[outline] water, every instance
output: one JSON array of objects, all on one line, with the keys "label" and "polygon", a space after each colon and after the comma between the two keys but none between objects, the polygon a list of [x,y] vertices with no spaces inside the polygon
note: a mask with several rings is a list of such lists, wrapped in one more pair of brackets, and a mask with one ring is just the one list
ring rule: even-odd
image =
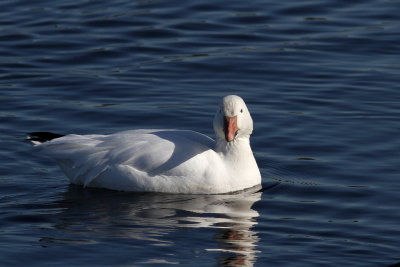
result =
[{"label": "water", "polygon": [[[160,266],[178,264],[194,266],[386,266],[400,262],[399,154],[400,138],[400,58],[400,2],[395,0],[341,1],[161,1],[48,1],[9,1],[0,3],[0,266]],[[251,143],[263,176],[263,191],[217,196],[194,196],[124,193],[71,186],[53,161],[39,154],[23,139],[28,131],[52,131],[62,133],[110,133],[127,129],[150,128],[192,129],[212,136],[212,119],[218,99],[225,94],[240,94],[247,102],[256,125]]]}]

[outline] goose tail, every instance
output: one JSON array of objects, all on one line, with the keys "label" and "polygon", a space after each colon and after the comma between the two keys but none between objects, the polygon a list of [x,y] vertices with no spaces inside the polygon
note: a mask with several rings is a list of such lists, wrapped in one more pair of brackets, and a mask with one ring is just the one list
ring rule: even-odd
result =
[{"label": "goose tail", "polygon": [[28,135],[26,139],[36,145],[52,140],[58,138],[62,137],[65,135],[49,132],[30,132],[32,133],[28,133]]}]

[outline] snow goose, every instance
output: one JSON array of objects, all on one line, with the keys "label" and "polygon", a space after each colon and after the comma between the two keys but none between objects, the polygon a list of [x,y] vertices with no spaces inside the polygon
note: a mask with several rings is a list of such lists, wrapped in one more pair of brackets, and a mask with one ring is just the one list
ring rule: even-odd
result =
[{"label": "snow goose", "polygon": [[253,122],[245,102],[238,96],[230,95],[224,97],[220,102],[213,124],[216,137],[215,141],[207,136],[197,132],[186,130],[130,130],[108,135],[62,135],[44,132],[31,133],[28,139],[32,142],[47,155],[55,159],[72,183],[89,187],[104,188],[125,191],[178,193],[189,194],[217,194],[238,191],[261,184],[261,175],[251,149],[249,139],[253,129]]}]

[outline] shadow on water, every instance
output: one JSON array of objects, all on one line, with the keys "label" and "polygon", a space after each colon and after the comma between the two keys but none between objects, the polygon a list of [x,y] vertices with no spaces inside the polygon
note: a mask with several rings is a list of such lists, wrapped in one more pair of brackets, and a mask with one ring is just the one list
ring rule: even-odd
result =
[{"label": "shadow on water", "polygon": [[[176,246],[175,242],[181,242],[176,236],[186,229],[190,229],[190,239],[188,239],[188,232],[185,233],[186,246],[200,246],[199,250],[207,254],[217,254],[214,256],[219,266],[252,266],[256,260],[258,236],[253,228],[257,223],[258,212],[251,207],[261,198],[260,186],[234,194],[214,195],[182,195],[147,193],[131,193],[94,189],[84,189],[80,187],[71,185],[63,195],[63,199],[55,203],[62,211],[56,217],[54,228],[76,236],[76,240],[71,240],[66,243],[87,244],[99,242],[98,238],[116,239],[123,242],[127,240],[137,242],[141,245],[150,242],[160,249],[156,254],[159,260],[164,261],[162,251],[165,246],[169,247]],[[196,240],[204,237],[204,231],[211,231],[209,243],[196,245]],[[45,237],[40,240],[45,244],[56,243],[65,243],[63,239]],[[192,231],[196,228],[200,231]]]}]

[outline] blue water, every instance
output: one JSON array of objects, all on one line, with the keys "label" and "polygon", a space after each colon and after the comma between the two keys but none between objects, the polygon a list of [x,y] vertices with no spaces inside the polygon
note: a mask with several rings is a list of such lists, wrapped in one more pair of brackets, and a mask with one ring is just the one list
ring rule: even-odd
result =
[{"label": "blue water", "polygon": [[[176,264],[192,266],[386,266],[400,262],[400,178],[398,169],[400,165],[400,2],[396,0],[340,1],[176,1],[146,0],[142,1],[114,0],[39,1],[7,0],[0,4],[0,266],[166,266]],[[227,94],[238,94],[246,100],[253,117],[255,128],[251,141],[263,178],[263,189],[231,195],[197,196],[128,193],[80,188],[71,185],[53,161],[39,154],[24,138],[29,131],[51,131],[61,133],[110,133],[127,129],[156,128],[190,129],[212,136],[212,118],[219,98]]]}]

